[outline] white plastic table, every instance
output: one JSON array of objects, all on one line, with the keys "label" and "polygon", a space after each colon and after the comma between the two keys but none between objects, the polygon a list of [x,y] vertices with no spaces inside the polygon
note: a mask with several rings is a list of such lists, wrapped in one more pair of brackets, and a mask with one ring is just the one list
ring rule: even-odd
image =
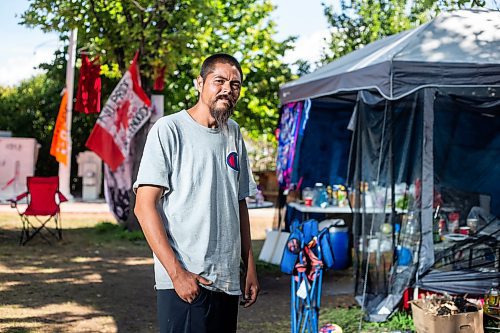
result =
[{"label": "white plastic table", "polygon": [[247,208],[250,209],[268,208],[273,207],[274,204],[272,202],[268,201],[264,201],[260,203],[258,203],[254,201],[247,203]]}]

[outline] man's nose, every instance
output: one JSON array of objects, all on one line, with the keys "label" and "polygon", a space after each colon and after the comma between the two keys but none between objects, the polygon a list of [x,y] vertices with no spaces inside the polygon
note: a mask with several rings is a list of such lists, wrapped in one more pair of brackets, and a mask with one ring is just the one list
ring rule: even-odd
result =
[{"label": "man's nose", "polygon": [[222,90],[223,92],[227,92],[227,93],[231,92],[231,84],[229,80],[227,82],[226,80],[222,86]]}]

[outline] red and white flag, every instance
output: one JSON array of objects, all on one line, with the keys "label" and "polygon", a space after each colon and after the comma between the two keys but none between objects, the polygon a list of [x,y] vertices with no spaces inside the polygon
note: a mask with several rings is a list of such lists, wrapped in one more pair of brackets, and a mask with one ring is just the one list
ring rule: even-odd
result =
[{"label": "red and white flag", "polygon": [[109,167],[114,172],[124,161],[128,156],[132,139],[137,132],[148,120],[151,115],[151,102],[142,88],[141,88],[136,54],[132,63],[127,71],[113,91],[103,108],[91,133],[86,143],[87,147],[95,152]]}]

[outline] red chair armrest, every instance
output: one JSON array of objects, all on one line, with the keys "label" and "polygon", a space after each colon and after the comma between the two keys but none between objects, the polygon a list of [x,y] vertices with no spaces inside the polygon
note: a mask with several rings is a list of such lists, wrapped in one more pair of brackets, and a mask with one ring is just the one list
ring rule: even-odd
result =
[{"label": "red chair armrest", "polygon": [[17,204],[17,202],[24,198],[30,193],[27,192],[25,192],[12,199],[9,199],[6,201],[10,202],[12,208],[16,208]]},{"label": "red chair armrest", "polygon": [[68,201],[68,200],[61,192],[57,192],[59,200],[60,203]]},{"label": "red chair armrest", "polygon": [[16,197],[15,201],[17,202],[26,197],[27,195],[28,197],[29,192],[25,192],[21,194]]}]

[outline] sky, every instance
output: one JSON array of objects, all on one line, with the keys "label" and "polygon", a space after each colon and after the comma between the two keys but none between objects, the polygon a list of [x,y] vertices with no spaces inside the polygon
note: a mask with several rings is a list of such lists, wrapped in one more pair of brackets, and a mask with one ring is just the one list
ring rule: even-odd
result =
[{"label": "sky", "polygon": [[[0,85],[14,85],[41,71],[35,69],[39,63],[51,61],[54,52],[60,46],[57,35],[53,33],[47,34],[38,29],[32,29],[19,25],[20,15],[29,5],[27,0],[0,0],[0,38],[2,45],[0,52]],[[291,35],[298,36],[295,50],[286,53],[284,60],[288,63],[292,63],[300,58],[314,61],[319,58],[323,36],[325,36],[328,28],[321,1],[330,2],[323,0],[307,0],[307,7],[304,0],[272,0],[277,7],[272,17],[277,23],[278,32],[276,37],[280,41]]]},{"label": "sky", "polygon": [[324,0],[272,0],[277,7],[272,17],[277,24],[278,33],[276,36],[280,41],[288,36],[299,36],[295,44],[295,49],[288,52],[285,55],[284,61],[288,63],[292,63],[299,59],[304,59],[312,62],[319,60],[324,42],[324,38],[328,37],[328,26],[326,18],[323,13],[323,7],[320,3],[333,4],[336,8],[340,8],[339,1],[333,0],[328,1]]},{"label": "sky", "polygon": [[28,6],[27,0],[0,0],[0,39],[2,42],[0,52],[0,85],[12,85],[37,73],[34,67],[43,62],[51,60],[54,52],[58,46],[58,38],[56,34],[45,34],[39,30],[34,30],[18,25],[20,18],[18,17]]},{"label": "sky", "polygon": [[[51,61],[54,52],[60,46],[57,35],[53,33],[47,34],[38,29],[32,29],[19,25],[20,16],[28,7],[28,0],[0,0],[0,38],[2,45],[0,52],[0,85],[14,85],[40,72],[36,68],[39,63]],[[288,63],[292,63],[299,59],[303,59],[313,62],[319,59],[321,52],[324,38],[328,36],[328,26],[321,3],[333,4],[335,8],[339,8],[339,0],[271,0],[277,7],[271,17],[277,22],[277,30],[276,39],[282,40],[289,36],[298,36],[294,50],[287,51],[283,60]],[[496,9],[495,2],[500,5],[500,0],[487,0],[487,7]]]}]

